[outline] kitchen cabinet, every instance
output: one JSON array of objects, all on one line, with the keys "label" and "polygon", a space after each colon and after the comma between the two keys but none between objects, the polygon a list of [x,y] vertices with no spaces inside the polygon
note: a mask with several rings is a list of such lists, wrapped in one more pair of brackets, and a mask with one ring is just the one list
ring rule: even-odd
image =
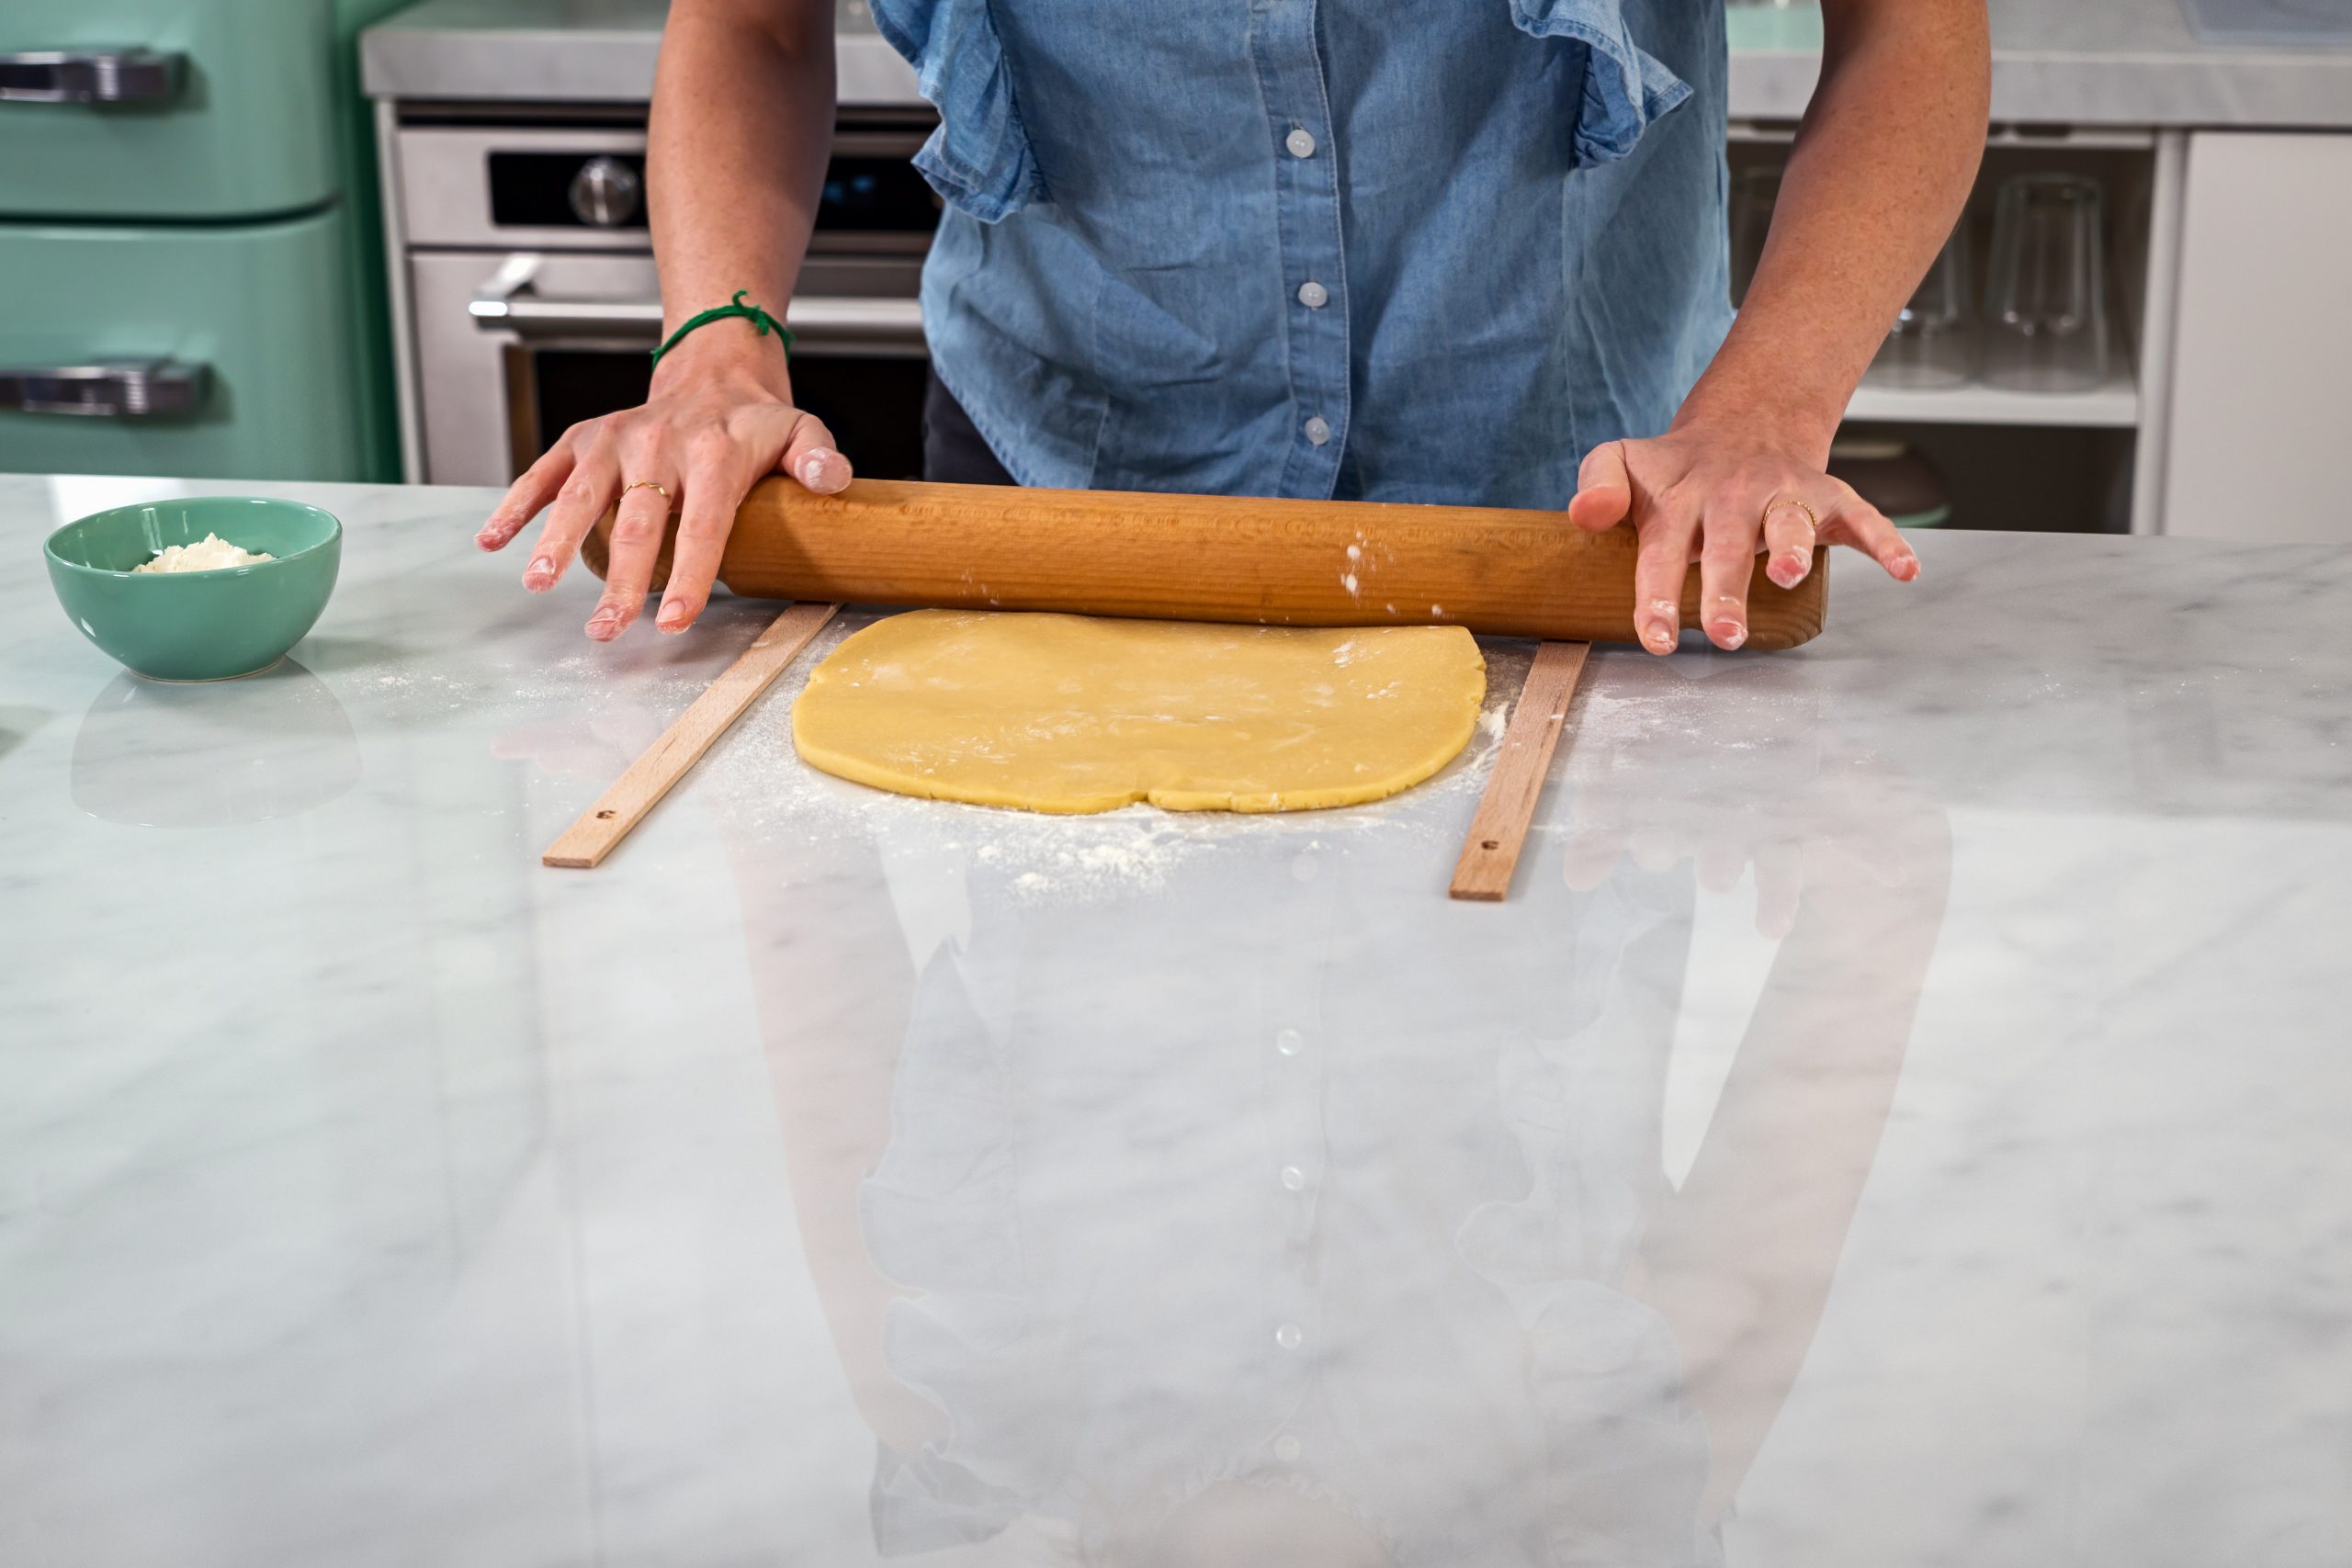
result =
[{"label": "kitchen cabinet", "polygon": [[2251,540],[2352,540],[2352,517],[2341,505],[2352,475],[2352,134],[2200,131],[2189,139],[2183,194],[2171,389],[2163,467],[2163,532],[2176,535]]},{"label": "kitchen cabinet", "polygon": [[[2004,174],[2035,164],[2098,177],[2109,193],[2107,245],[2119,360],[2107,386],[2058,396],[1998,392],[1980,385],[1927,391],[1862,387],[1849,412],[1859,434],[1897,437],[1930,457],[1950,477],[1955,525],[2004,529],[2097,529],[2267,539],[2352,538],[2340,505],[2352,420],[2352,320],[2342,301],[2352,248],[2352,44],[2340,6],[2301,6],[2294,18],[2309,39],[2284,48],[2258,24],[2286,20],[2289,7],[2154,0],[1989,0],[1993,50],[1990,140],[1974,212]],[[1772,153],[1758,144],[1792,130],[1816,85],[1824,30],[1815,6],[1734,5],[1729,13],[1733,164]]]},{"label": "kitchen cabinet", "polygon": [[[1902,445],[1928,459],[1948,489],[1954,526],[2031,532],[2154,533],[2161,530],[2157,473],[2172,324],[2179,182],[2188,136],[2182,131],[2143,127],[1996,123],[1990,130],[1983,166],[1959,225],[1967,232],[1965,294],[1979,356],[1983,353],[1984,297],[1998,190],[2013,177],[2060,174],[2089,179],[2099,188],[2110,361],[2100,383],[2077,390],[2019,390],[1984,380],[1981,365],[1963,385],[1927,388],[1887,384],[1876,373],[1865,378],[1849,402],[1840,446]],[[1749,170],[1770,170],[1786,160],[1796,126],[1778,118],[1733,121],[1727,161],[1736,187]]]},{"label": "kitchen cabinet", "polygon": [[[1919,390],[1863,382],[1849,408],[1848,435],[1897,440],[1927,456],[1949,480],[1955,525],[2026,531],[2109,531],[2263,541],[2352,540],[2340,502],[2352,471],[2345,448],[2352,411],[2352,133],[1995,126],[1969,214],[1980,299],[1993,192],[2009,175],[2059,170],[2097,179],[2106,195],[2108,293],[2115,361],[2106,384],[2075,393],[2016,392],[1983,384]],[[1736,125],[1730,158],[1734,171],[1785,156],[1786,125]]]}]

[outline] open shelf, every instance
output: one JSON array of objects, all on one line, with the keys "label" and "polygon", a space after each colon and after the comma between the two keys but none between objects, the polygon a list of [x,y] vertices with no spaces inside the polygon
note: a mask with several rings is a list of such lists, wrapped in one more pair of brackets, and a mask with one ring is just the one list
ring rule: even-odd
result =
[{"label": "open shelf", "polygon": [[1917,389],[1877,386],[1865,379],[1849,404],[1848,419],[1926,423],[2129,428],[2138,423],[2140,399],[2135,378],[2128,367],[2119,367],[2103,385],[2080,392],[2040,392],[2019,391],[1977,383],[1942,389]]}]

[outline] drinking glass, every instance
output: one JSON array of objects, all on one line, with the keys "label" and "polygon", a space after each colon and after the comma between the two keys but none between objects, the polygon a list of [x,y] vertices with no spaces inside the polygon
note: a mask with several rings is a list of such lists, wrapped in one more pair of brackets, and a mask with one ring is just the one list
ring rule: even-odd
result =
[{"label": "drinking glass", "polygon": [[1780,165],[1745,167],[1736,176],[1729,200],[1731,299],[1735,308],[1742,302],[1760,258],[1778,197],[1782,172]]},{"label": "drinking glass", "polygon": [[1984,380],[2016,389],[2044,391],[2082,390],[2099,385],[2107,376],[2109,353],[2101,188],[2094,180],[2064,174],[2033,174],[2010,178],[1998,188],[1985,309]]},{"label": "drinking glass", "polygon": [[1971,305],[1970,254],[1965,220],[1956,226],[1927,274],[1899,314],[1866,374],[1875,384],[1904,388],[1947,388],[1966,384],[1974,369],[1974,321]]}]

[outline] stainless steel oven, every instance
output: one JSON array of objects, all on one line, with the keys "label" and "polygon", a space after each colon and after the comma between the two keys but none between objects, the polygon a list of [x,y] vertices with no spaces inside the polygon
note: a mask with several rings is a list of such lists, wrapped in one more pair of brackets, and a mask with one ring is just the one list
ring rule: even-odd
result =
[{"label": "stainless steel oven", "polygon": [[[533,110],[526,119],[509,111],[404,108],[392,135],[394,220],[401,250],[399,310],[412,355],[402,428],[410,478],[435,483],[505,484],[574,422],[642,401],[662,314],[643,203],[645,139],[641,111]],[[863,475],[916,478],[921,468],[921,411],[928,360],[917,297],[921,265],[938,219],[938,199],[907,162],[931,129],[919,113],[842,109],[810,254],[788,310],[796,400],[825,421]]]}]

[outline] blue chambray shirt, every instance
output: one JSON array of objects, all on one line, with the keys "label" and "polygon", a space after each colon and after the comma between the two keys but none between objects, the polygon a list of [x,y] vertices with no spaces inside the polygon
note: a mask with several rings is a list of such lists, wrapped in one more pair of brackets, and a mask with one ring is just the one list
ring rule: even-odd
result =
[{"label": "blue chambray shirt", "polygon": [[875,18],[943,116],[915,163],[949,204],[924,272],[922,301],[935,368],[1013,478],[1032,485],[1563,507],[1584,452],[1612,438],[1659,433],[1726,331],[1724,0],[872,0]]}]

